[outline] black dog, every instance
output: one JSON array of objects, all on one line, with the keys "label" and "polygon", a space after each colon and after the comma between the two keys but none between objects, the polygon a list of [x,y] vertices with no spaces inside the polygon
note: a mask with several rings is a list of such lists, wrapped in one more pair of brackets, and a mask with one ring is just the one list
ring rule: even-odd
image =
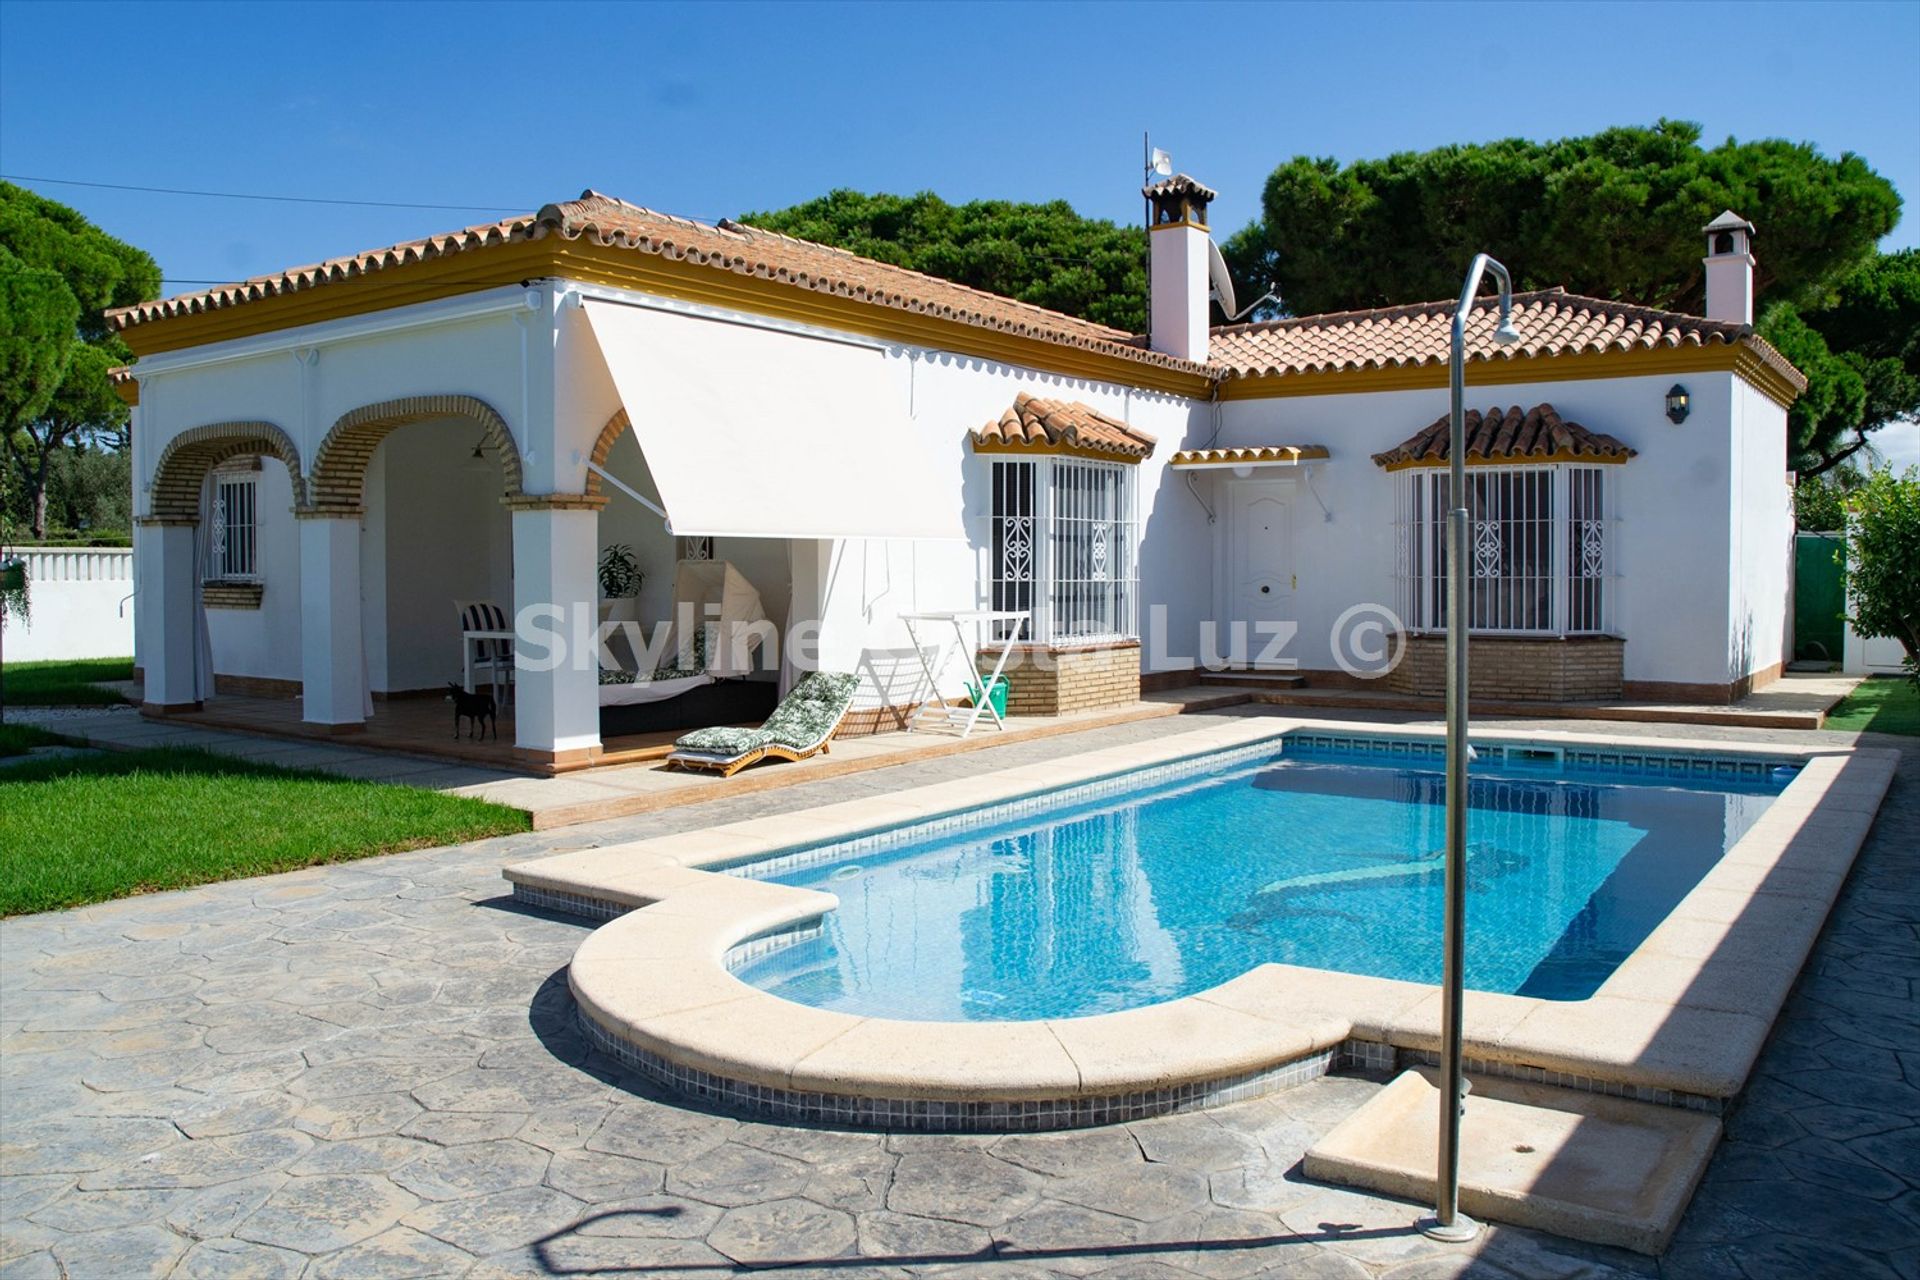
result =
[{"label": "black dog", "polygon": [[494,740],[498,740],[495,698],[490,691],[467,692],[459,683],[448,682],[448,700],[454,704],[456,741],[461,735],[461,720],[466,719],[472,722],[471,737],[477,740],[484,735],[484,727],[491,722]]}]

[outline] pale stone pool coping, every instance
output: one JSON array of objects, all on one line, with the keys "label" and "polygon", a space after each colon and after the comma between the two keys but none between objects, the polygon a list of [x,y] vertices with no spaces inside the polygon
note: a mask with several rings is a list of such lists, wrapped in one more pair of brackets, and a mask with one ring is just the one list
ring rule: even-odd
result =
[{"label": "pale stone pool coping", "polygon": [[[976,1106],[1133,1097],[1251,1079],[1290,1083],[1282,1066],[1370,1043],[1415,1059],[1438,1048],[1439,991],[1422,984],[1269,963],[1197,995],[1114,1014],[1024,1022],[914,1022],[811,1009],[754,988],[730,973],[727,956],[745,943],[812,924],[838,905],[834,896],[710,869],[1000,803],[1305,730],[1364,738],[1434,741],[1437,732],[1264,715],[1142,743],[1105,748],[1048,762],[679,835],[561,854],[505,868],[517,897],[584,915],[615,915],[577,949],[568,977],[583,1017],[597,1039],[677,1078],[723,1082],[734,1092]],[[1876,749],[1741,744],[1540,731],[1476,735],[1475,741],[1803,761],[1798,777],[1591,998],[1567,1002],[1470,991],[1466,1011],[1467,1053],[1475,1068],[1712,1110],[1739,1092],[1870,827],[1899,755]]]}]

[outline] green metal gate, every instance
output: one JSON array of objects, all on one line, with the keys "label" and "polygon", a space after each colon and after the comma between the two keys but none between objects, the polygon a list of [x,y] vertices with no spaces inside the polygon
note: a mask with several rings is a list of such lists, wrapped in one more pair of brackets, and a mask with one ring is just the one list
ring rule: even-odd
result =
[{"label": "green metal gate", "polygon": [[1798,533],[1795,540],[1794,653],[1795,660],[1841,662],[1843,658],[1845,597],[1841,555],[1844,543],[1839,533]]}]

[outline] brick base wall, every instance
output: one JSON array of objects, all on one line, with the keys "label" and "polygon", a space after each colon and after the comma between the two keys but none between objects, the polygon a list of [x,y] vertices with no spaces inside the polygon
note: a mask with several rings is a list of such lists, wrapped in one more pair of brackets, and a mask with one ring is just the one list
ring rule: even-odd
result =
[{"label": "brick base wall", "polygon": [[241,609],[260,609],[263,596],[263,584],[259,582],[241,581],[209,581],[204,583],[202,589],[204,605],[208,608]]},{"label": "brick base wall", "polygon": [[[1492,699],[1553,702],[1621,698],[1623,686],[1624,639],[1606,636],[1555,638],[1475,636],[1469,646],[1470,695]],[[1402,660],[1384,680],[1385,687],[1399,693],[1427,697],[1444,696],[1446,684],[1445,637],[1432,635],[1407,635]]]},{"label": "brick base wall", "polygon": [[[1076,647],[1016,646],[1003,673],[1008,682],[1008,714],[1021,716],[1048,716],[1138,702],[1141,693],[1140,644],[1135,639],[1100,645]],[[997,649],[984,649],[977,658],[980,672],[990,672],[1000,653]]]}]

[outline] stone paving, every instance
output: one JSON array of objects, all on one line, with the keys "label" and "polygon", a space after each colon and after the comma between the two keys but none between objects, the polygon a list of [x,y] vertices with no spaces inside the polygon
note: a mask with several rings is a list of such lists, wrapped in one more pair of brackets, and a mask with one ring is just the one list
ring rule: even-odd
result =
[{"label": "stone paving", "polygon": [[[1378,1079],[1338,1076],[1232,1108],[1101,1130],[1002,1138],[843,1132],[774,1126],[678,1105],[587,1049],[575,1025],[564,965],[589,926],[512,908],[498,868],[536,853],[728,821],[1045,758],[1063,744],[1038,741],[660,813],[187,891],[0,924],[0,1277],[308,1277],[718,1276],[766,1266],[805,1276],[1395,1277],[1844,1276],[1869,1280],[1920,1273],[1920,1042],[1913,982],[1920,976],[1920,742],[1874,739],[1909,751],[1886,808],[1673,1247],[1660,1262],[1496,1226],[1470,1249],[1435,1245],[1411,1229],[1419,1207],[1304,1182],[1296,1166],[1305,1147],[1379,1088]],[[1087,733],[1089,747],[1194,728],[1184,717]],[[1674,733],[1755,740],[1766,734],[1689,726]]]}]

